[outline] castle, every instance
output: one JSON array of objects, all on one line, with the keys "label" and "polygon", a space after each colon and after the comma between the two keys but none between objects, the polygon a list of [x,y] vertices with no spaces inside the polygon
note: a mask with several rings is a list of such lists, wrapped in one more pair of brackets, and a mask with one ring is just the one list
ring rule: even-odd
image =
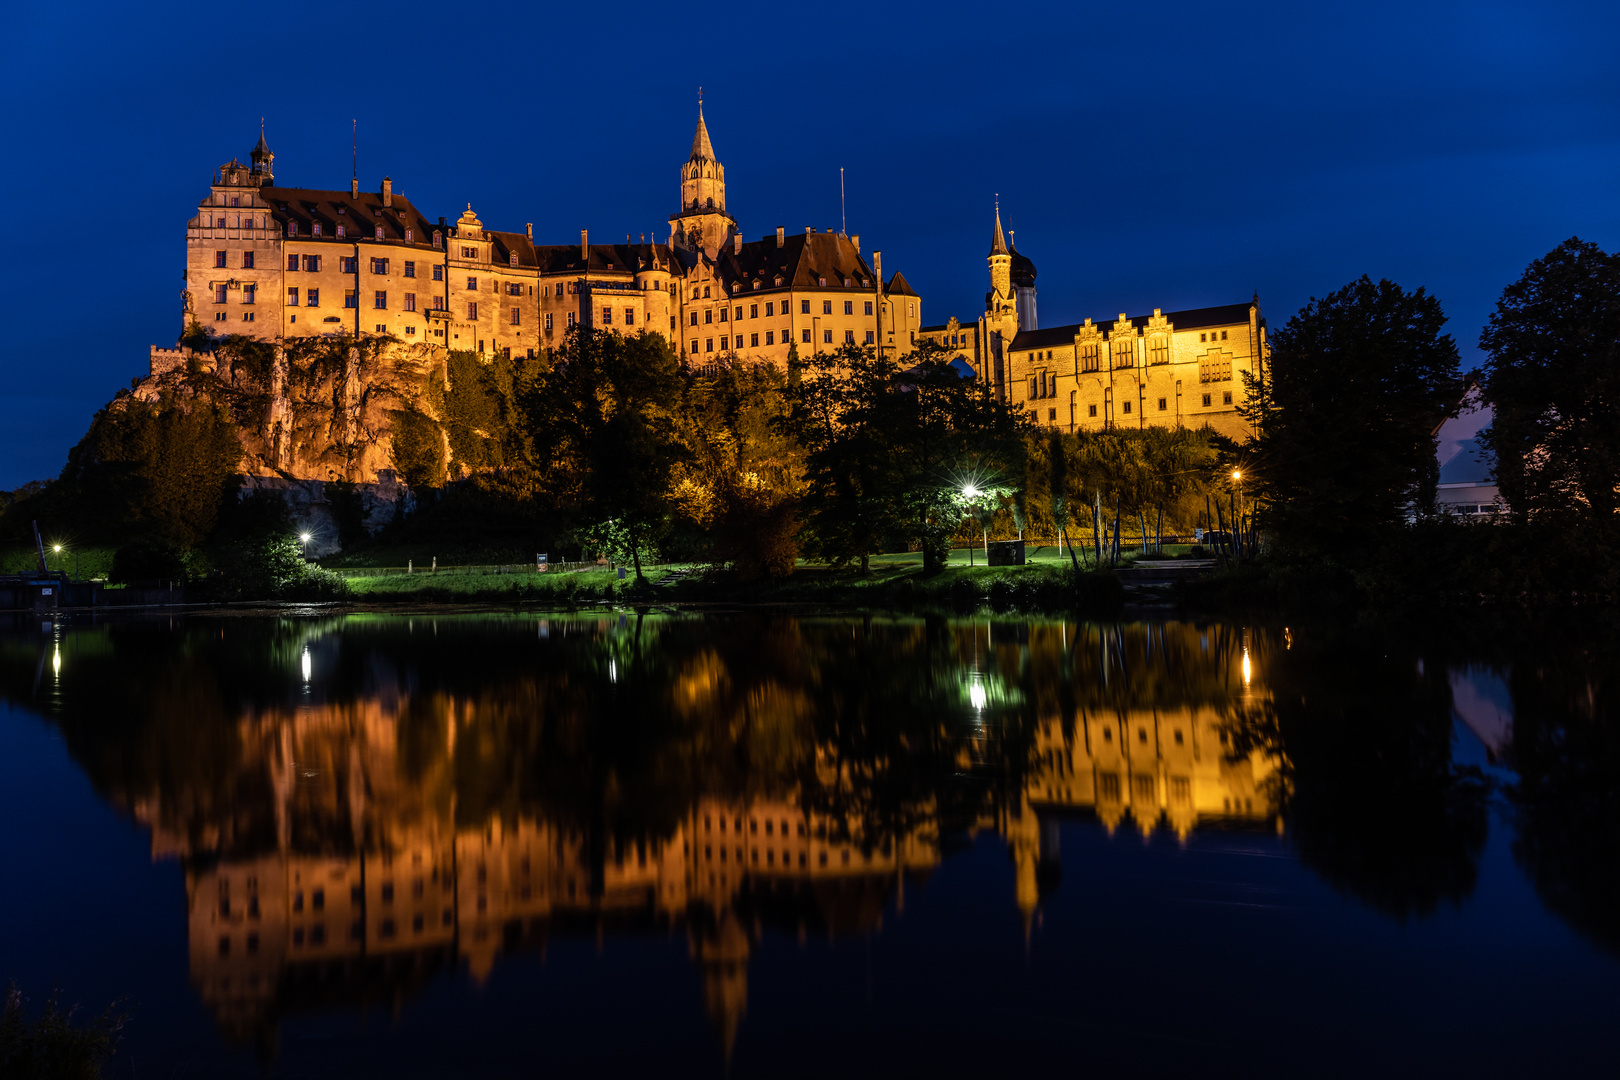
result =
[{"label": "castle", "polygon": [[[1242,437],[1243,372],[1259,373],[1269,352],[1258,301],[1105,320],[1042,329],[1038,326],[1034,263],[1008,243],[996,205],[984,312],[971,321],[921,325],[921,298],[899,272],[883,280],[880,251],[866,261],[858,235],[810,229],[748,241],[727,209],[725,171],[714,151],[701,106],[690,153],[681,171],[681,200],[666,242],[591,243],[583,229],[578,244],[536,244],[531,223],[521,232],[487,229],[469,204],[454,222],[430,220],[384,178],[377,192],[323,190],[278,186],[263,131],[247,165],[234,160],[220,167],[188,227],[183,322],[273,342],[328,335],[379,336],[440,349],[529,358],[556,346],[575,323],[620,333],[657,332],[698,368],[721,357],[786,366],[790,350],[821,351],[852,343],[907,353],[920,341],[933,341],[959,358],[1004,399],[1022,405],[1039,425],[1069,431],[1137,426],[1211,426],[1226,436]],[[181,353],[153,347],[152,375],[181,366]]]},{"label": "castle", "polygon": [[758,241],[746,241],[726,206],[725,177],[700,110],[689,159],[681,168],[681,202],[667,243],[592,244],[583,229],[578,244],[536,244],[531,223],[522,233],[487,229],[469,204],[454,223],[430,220],[384,178],[378,192],[362,192],[356,179],[346,192],[278,186],[263,132],[246,165],[234,160],[217,169],[208,195],[188,225],[183,320],[226,333],[276,340],[332,334],[381,335],[489,356],[533,355],[560,344],[567,327],[578,324],[624,333],[658,332],[697,366],[722,356],[785,365],[790,347],[829,349],[846,344],[911,347],[919,324],[920,298],[898,272],[882,283],[880,254],[867,264],[857,236],[811,228],[791,236],[783,227]]}]

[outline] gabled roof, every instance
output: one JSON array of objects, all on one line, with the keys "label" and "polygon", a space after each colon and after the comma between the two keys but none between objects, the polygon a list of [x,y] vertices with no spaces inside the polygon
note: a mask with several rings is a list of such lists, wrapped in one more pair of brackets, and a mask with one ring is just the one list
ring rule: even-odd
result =
[{"label": "gabled roof", "polygon": [[783,246],[779,248],[774,234],[762,240],[742,243],[740,253],[728,245],[722,249],[715,260],[717,275],[728,288],[733,282],[742,284],[744,291],[751,291],[753,281],[759,280],[763,289],[775,288],[775,277],[782,276],[784,288],[821,288],[820,281],[825,278],[827,289],[848,288],[854,291],[871,291],[874,275],[848,236],[836,233],[786,235]]},{"label": "gabled roof", "polygon": [[589,260],[581,258],[580,245],[530,245],[535,254],[535,263],[542,273],[553,274],[582,273],[633,273],[654,266],[667,269],[671,266],[672,256],[668,245],[658,244],[634,243],[622,244],[589,245]]},{"label": "gabled roof", "polygon": [[381,225],[383,240],[405,242],[404,233],[407,228],[414,230],[410,244],[430,246],[435,225],[428,222],[409,200],[398,194],[391,195],[391,206],[383,207],[381,193],[362,191],[357,197],[347,190],[333,191],[266,186],[258,189],[259,198],[272,207],[272,217],[284,227],[288,221],[298,222],[299,239],[311,239],[310,225],[320,221],[323,235],[319,239],[334,239],[338,224],[346,226],[347,239],[374,237],[376,228]]},{"label": "gabled roof", "polygon": [[[1184,331],[1214,326],[1246,325],[1249,320],[1250,303],[1235,304],[1161,313],[1174,330]],[[1014,339],[1010,347],[1015,350],[1043,348],[1071,344],[1083,324],[1071,324],[1028,331],[1021,331]],[[1129,325],[1139,330],[1145,328],[1152,315],[1135,316],[1127,320]],[[1092,323],[1094,327],[1106,334],[1112,334],[1118,319]]]}]

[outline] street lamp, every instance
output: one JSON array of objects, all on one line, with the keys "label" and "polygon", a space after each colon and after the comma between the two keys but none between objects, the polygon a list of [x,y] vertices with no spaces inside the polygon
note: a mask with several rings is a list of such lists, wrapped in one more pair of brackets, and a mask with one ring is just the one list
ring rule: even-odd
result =
[{"label": "street lamp", "polygon": [[[971,503],[978,499],[981,493],[979,489],[973,484],[969,483],[964,486],[961,493],[964,499]],[[970,545],[969,549],[970,559],[970,567],[974,565],[973,560],[973,552]],[[985,534],[987,546],[987,529]]]}]

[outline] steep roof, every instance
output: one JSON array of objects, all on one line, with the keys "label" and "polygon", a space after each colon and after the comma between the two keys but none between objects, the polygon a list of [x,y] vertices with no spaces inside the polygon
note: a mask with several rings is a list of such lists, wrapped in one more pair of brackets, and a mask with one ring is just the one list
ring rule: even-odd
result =
[{"label": "steep roof", "polygon": [[[1229,326],[1249,323],[1250,303],[1235,304],[1161,313],[1174,330],[1193,330],[1213,326]],[[1071,344],[1083,324],[1070,324],[1065,326],[1049,327],[1031,331],[1021,331],[1009,346],[1014,350],[1033,349]],[[1128,324],[1137,329],[1146,328],[1151,315],[1144,315],[1128,318]],[[1104,333],[1112,334],[1118,319],[1096,322],[1092,325]]]},{"label": "steep roof", "polygon": [[919,296],[898,270],[891,278],[885,289],[886,293],[890,295]]},{"label": "steep roof", "polygon": [[[673,261],[668,245],[660,244],[633,243],[629,244],[593,244],[589,246],[589,259],[582,259],[580,245],[530,245],[535,254],[535,263],[543,273],[633,273],[651,266],[668,268]],[[526,240],[524,234],[515,234]]]},{"label": "steep roof", "polygon": [[745,291],[751,291],[753,281],[759,280],[761,289],[774,288],[777,275],[783,278],[782,287],[821,288],[820,282],[825,279],[825,289],[846,288],[856,291],[871,291],[874,275],[848,236],[836,233],[786,235],[780,249],[773,234],[759,241],[742,243],[740,254],[730,246],[724,247],[715,261],[719,278],[729,287],[734,282],[742,284]]},{"label": "steep roof", "polygon": [[299,239],[311,239],[310,225],[316,222],[322,223],[322,240],[335,238],[336,227],[341,223],[360,237],[373,238],[377,227],[381,226],[383,240],[405,242],[405,229],[413,229],[411,244],[430,247],[434,227],[408,200],[399,194],[391,195],[391,206],[383,207],[381,193],[361,191],[357,197],[347,190],[333,191],[266,186],[259,189],[259,197],[273,208],[272,217],[284,227],[288,221],[298,222]]},{"label": "steep roof", "polygon": [[716,161],[700,104],[699,117],[690,156],[692,160],[699,160]]},{"label": "steep roof", "polygon": [[999,214],[999,204],[997,204],[995,215],[995,222],[990,256],[1005,255],[1009,254]]}]

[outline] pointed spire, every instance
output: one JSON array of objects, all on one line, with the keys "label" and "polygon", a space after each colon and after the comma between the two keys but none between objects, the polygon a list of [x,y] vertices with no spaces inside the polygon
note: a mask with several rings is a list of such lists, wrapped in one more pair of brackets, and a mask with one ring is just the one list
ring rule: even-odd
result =
[{"label": "pointed spire", "polygon": [[996,201],[995,218],[995,223],[992,246],[990,254],[992,256],[1009,254],[999,214],[999,196]]},{"label": "pointed spire", "polygon": [[269,155],[271,152],[266,142],[264,131],[264,121],[261,116],[261,132],[258,142],[253,151],[253,155]]},{"label": "pointed spire", "polygon": [[714,161],[715,157],[703,114],[700,87],[699,94],[699,117],[691,152],[691,159]]}]

